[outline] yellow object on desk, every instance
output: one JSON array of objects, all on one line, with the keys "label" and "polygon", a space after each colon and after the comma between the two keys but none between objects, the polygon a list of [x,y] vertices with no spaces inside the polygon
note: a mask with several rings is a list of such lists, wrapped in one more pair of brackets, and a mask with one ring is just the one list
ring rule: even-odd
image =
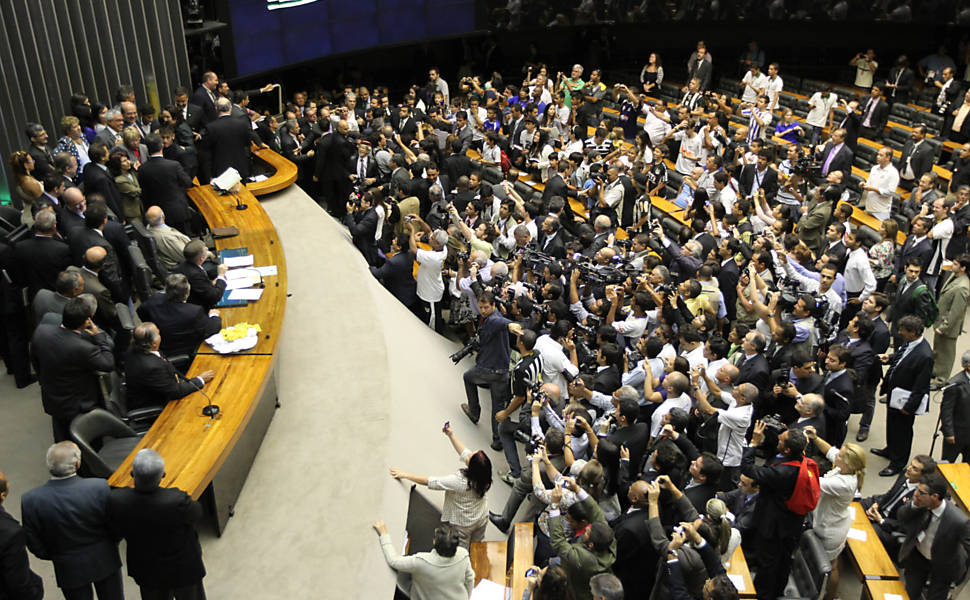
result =
[{"label": "yellow object on desk", "polygon": [[250,324],[244,322],[222,329],[220,332],[224,340],[229,341],[240,339],[249,335],[249,330],[253,329],[258,333],[262,330],[258,324]]}]

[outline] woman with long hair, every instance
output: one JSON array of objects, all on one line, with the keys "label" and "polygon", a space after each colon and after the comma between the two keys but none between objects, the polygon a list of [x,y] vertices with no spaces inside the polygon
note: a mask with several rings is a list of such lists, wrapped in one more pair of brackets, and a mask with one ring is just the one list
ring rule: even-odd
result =
[{"label": "woman with long hair", "polygon": [[883,292],[893,272],[897,250],[897,244],[898,222],[893,219],[888,219],[881,222],[879,232],[881,240],[870,248],[869,257],[873,272],[877,282],[877,291]]},{"label": "woman with long hair", "polygon": [[142,220],[143,208],[141,196],[142,192],[139,181],[132,169],[132,164],[127,152],[122,147],[112,151],[109,157],[107,167],[113,178],[121,199],[122,209],[126,220],[134,219],[140,221]]},{"label": "woman with long hair", "polygon": [[527,578],[525,594],[522,599],[514,599],[517,600],[560,600],[573,600],[574,595],[565,570],[559,565],[542,568],[533,567],[535,573]]},{"label": "woman with long hair", "polygon": [[741,543],[741,536],[740,531],[734,528],[731,522],[727,517],[728,509],[724,501],[717,498],[710,498],[705,506],[705,513],[702,518],[711,528],[717,541],[717,550],[723,564],[727,564],[734,552]]},{"label": "woman with long hair", "polygon": [[862,489],[864,480],[866,463],[866,452],[862,447],[854,443],[846,443],[840,448],[834,447],[818,436],[814,428],[810,426],[805,428],[806,435],[816,447],[832,464],[833,468],[820,478],[821,496],[817,505],[813,512],[813,531],[820,540],[828,558],[832,563],[832,571],[826,596],[827,600],[837,596],[839,574],[838,569],[838,557],[845,545],[848,533],[853,519],[850,513],[850,505],[854,498],[856,492]]},{"label": "woman with long hair", "polygon": [[485,496],[492,483],[492,468],[490,460],[484,451],[473,452],[460,441],[446,422],[442,430],[459,456],[462,467],[459,471],[450,475],[440,476],[418,475],[391,468],[390,473],[394,479],[406,479],[434,490],[446,491],[442,512],[442,522],[450,525],[458,531],[462,547],[469,548],[471,542],[482,541],[488,521],[487,505]]},{"label": "woman with long hair", "polygon": [[659,89],[663,81],[664,73],[662,66],[662,61],[659,54],[655,52],[650,52],[647,62],[641,70],[640,79],[643,91],[648,94],[659,94]]},{"label": "woman with long hair", "polygon": [[34,159],[25,151],[16,151],[10,157],[9,162],[15,181],[14,192],[12,199],[14,207],[23,211],[23,224],[32,225],[33,221],[30,209],[34,200],[40,197],[43,192],[43,184],[31,174],[35,166]]}]

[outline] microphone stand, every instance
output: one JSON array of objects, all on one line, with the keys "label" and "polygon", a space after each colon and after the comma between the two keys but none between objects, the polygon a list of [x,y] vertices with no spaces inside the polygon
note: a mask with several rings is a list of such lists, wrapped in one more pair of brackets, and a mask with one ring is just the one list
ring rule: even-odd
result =
[{"label": "microphone stand", "polygon": [[242,185],[237,183],[230,191],[230,193],[234,198],[236,202],[236,210],[242,211],[248,209],[248,205],[242,202],[242,201],[238,194],[237,186]]},{"label": "microphone stand", "polygon": [[212,403],[210,397],[203,391],[202,386],[197,383],[194,378],[184,378],[202,394],[207,401],[207,406],[203,407],[202,412],[203,415],[210,418],[210,420],[215,418],[220,412],[220,407]]}]

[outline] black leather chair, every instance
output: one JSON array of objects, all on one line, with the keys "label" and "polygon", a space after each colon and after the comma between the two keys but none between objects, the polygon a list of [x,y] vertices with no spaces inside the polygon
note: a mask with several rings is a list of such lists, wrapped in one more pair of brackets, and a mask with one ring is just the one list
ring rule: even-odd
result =
[{"label": "black leather chair", "polygon": [[127,389],[125,380],[117,370],[109,373],[101,373],[100,381],[107,410],[129,427],[137,434],[142,434],[148,430],[165,407],[159,406],[129,410],[127,406]]},{"label": "black leather chair", "polygon": [[159,257],[156,240],[150,233],[143,224],[136,221],[131,221],[131,236],[140,248],[146,263],[151,269],[155,277],[158,281],[163,283],[168,275],[168,271],[162,263]]},{"label": "black leather chair", "polygon": [[151,269],[148,265],[140,248],[137,244],[133,244],[128,247],[129,256],[132,266],[133,289],[141,301],[147,300],[153,293],[152,285],[153,273]]},{"label": "black leather chair", "polygon": [[140,436],[120,419],[105,409],[97,408],[89,412],[76,416],[70,425],[71,438],[81,450],[82,458],[82,469],[93,477],[108,478],[118,468],[140,440]]},{"label": "black leather chair", "polygon": [[803,533],[798,548],[793,557],[791,572],[791,579],[794,583],[797,590],[797,595],[785,596],[785,600],[821,600],[825,595],[831,571],[831,565],[819,539],[811,529]]}]

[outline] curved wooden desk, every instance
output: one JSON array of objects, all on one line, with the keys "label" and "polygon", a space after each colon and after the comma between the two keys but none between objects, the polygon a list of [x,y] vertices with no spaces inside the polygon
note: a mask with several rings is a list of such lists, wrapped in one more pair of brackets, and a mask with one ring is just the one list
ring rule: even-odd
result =
[{"label": "curved wooden desk", "polygon": [[247,189],[253,196],[261,196],[281,190],[294,183],[298,176],[298,167],[293,162],[273,151],[265,148],[260,148],[253,146],[252,154],[275,169],[274,175],[265,180],[246,184]]},{"label": "curved wooden desk", "polygon": [[[255,266],[277,265],[278,275],[264,278],[265,289],[260,300],[240,307],[220,309],[224,325],[246,322],[260,324],[262,331],[257,346],[243,354],[223,356],[212,353],[208,346],[203,344],[188,373],[191,378],[207,370],[215,371],[215,377],[204,389],[205,395],[199,392],[169,403],[152,427],[109,480],[111,486],[132,486],[131,463],[136,451],[145,448],[155,449],[166,461],[166,475],[161,485],[180,488],[196,499],[201,498],[215,517],[218,531],[222,532],[277,405],[275,374],[277,339],[281,330],[286,300],[286,266],[282,247],[271,221],[255,197],[245,188],[237,196],[248,205],[248,210],[238,211],[234,196],[219,196],[208,186],[196,186],[187,192],[211,227],[237,226],[240,235],[216,241],[218,250],[246,247],[255,258]],[[214,420],[204,416],[201,411],[207,404],[206,395],[222,409]]]}]

